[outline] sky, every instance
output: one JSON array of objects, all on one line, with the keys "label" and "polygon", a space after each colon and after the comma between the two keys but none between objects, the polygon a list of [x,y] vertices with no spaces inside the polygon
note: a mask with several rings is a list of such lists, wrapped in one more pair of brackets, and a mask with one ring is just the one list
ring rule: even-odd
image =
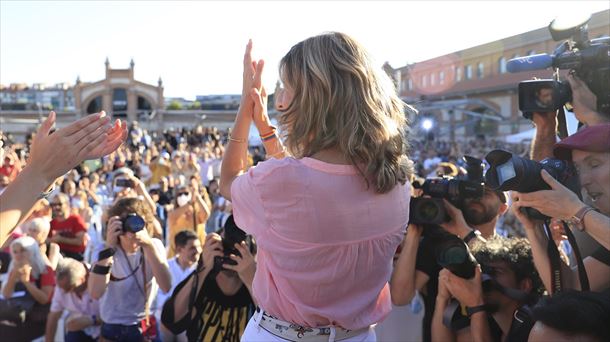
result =
[{"label": "sky", "polygon": [[83,82],[94,82],[104,78],[104,62],[107,56],[112,68],[128,68],[131,58],[135,63],[136,80],[156,85],[159,77],[163,79],[165,96],[192,99],[197,95],[241,93],[242,57],[248,38],[254,39],[253,58],[265,60],[264,86],[272,90],[278,78],[277,65],[282,56],[295,44],[308,37],[328,31],[340,31],[351,35],[361,42],[375,58],[380,67],[386,60],[395,68],[547,26],[552,19],[559,16],[593,13],[610,8],[609,1],[301,1],[131,1],[14,1],[0,0],[0,83],[74,83],[78,75]]}]

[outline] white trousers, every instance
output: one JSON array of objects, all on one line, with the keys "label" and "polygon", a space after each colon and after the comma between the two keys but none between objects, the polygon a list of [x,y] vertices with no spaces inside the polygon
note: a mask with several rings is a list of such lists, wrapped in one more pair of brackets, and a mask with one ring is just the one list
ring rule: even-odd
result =
[{"label": "white trousers", "polygon": [[[249,320],[247,325],[241,338],[241,342],[285,342],[288,341],[284,339],[272,334],[263,328],[259,326],[255,318],[256,314]],[[375,331],[373,326],[371,326],[368,331],[356,336],[339,341],[341,342],[376,342],[376,336]]]}]

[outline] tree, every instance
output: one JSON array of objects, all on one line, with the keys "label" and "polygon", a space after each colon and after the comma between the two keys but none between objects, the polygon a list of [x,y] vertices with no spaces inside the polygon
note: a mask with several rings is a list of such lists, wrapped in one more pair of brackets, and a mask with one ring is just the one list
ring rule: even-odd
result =
[{"label": "tree", "polygon": [[190,104],[189,109],[193,110],[200,109],[201,109],[201,103],[198,101],[194,101],[194,102]]},{"label": "tree", "polygon": [[167,107],[168,110],[179,110],[183,109],[181,103],[175,100],[174,100],[170,102],[170,103]]}]

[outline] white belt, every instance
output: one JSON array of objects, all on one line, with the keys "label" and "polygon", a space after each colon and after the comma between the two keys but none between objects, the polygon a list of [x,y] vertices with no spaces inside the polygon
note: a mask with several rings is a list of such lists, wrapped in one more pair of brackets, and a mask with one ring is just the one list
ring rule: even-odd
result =
[{"label": "white belt", "polygon": [[257,310],[253,317],[256,323],[270,333],[278,337],[295,342],[328,342],[339,341],[362,334],[368,331],[370,327],[354,330],[349,330],[334,326],[313,328],[305,327],[292,323],[284,321],[269,315],[259,308]]}]

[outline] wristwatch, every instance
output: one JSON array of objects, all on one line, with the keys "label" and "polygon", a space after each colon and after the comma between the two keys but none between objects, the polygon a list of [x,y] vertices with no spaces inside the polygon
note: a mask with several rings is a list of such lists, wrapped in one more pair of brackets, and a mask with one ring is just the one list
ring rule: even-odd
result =
[{"label": "wristwatch", "polygon": [[463,238],[463,241],[467,244],[473,239],[481,235],[480,231],[473,229]]},{"label": "wristwatch", "polygon": [[486,305],[484,304],[482,305],[480,305],[472,307],[466,307],[466,312],[468,317],[470,317],[477,312],[486,311]]},{"label": "wristwatch", "polygon": [[580,231],[584,231],[585,229],[584,222],[584,218],[587,213],[594,210],[596,210],[590,206],[586,205],[585,205],[575,214],[568,221],[568,223]]}]

